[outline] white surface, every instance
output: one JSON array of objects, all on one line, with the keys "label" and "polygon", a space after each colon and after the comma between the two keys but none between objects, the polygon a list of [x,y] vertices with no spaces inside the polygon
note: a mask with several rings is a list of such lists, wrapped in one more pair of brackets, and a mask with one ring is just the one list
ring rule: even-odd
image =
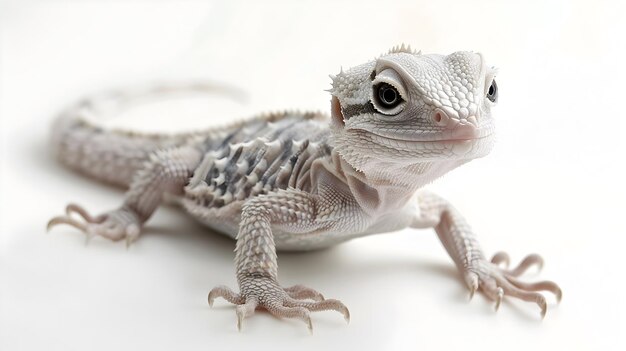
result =
[{"label": "white surface", "polygon": [[[626,306],[624,299],[624,158],[624,47],[623,2],[524,1],[520,2],[412,1],[405,3],[355,1],[266,3],[158,1],[150,2],[3,2],[0,11],[1,172],[0,177],[0,350],[8,350],[237,349],[246,350],[348,348],[356,350],[445,349],[515,350],[564,349],[623,349]],[[158,107],[121,123],[137,126],[154,120],[154,129],[177,129],[199,125],[210,125],[261,110],[289,107],[327,109],[329,74],[368,59],[403,41],[431,53],[466,49],[480,51],[499,69],[500,104],[496,109],[499,139],[493,154],[453,172],[431,187],[449,198],[470,219],[488,255],[504,248],[516,260],[533,251],[544,255],[547,265],[539,278],[554,279],[565,289],[561,306],[550,305],[546,320],[540,322],[536,305],[508,300],[497,314],[482,295],[468,303],[466,289],[432,231],[410,231],[356,240],[323,252],[279,255],[280,279],[284,284],[303,283],[344,301],[352,311],[352,323],[346,326],[338,313],[314,313],[314,336],[309,336],[302,322],[278,320],[262,312],[245,321],[242,334],[236,332],[234,307],[220,300],[212,310],[206,303],[207,292],[217,284],[236,286],[232,262],[234,243],[205,229],[170,207],[159,210],[136,245],[127,252],[122,244],[96,239],[86,248],[78,231],[61,226],[46,236],[44,224],[70,201],[79,202],[96,213],[119,205],[123,194],[77,176],[51,161],[46,149],[47,128],[58,110],[84,93],[112,86],[161,78],[203,77],[228,82],[249,91],[249,104],[232,109],[226,101],[207,106],[202,118],[186,109],[173,118]]]}]

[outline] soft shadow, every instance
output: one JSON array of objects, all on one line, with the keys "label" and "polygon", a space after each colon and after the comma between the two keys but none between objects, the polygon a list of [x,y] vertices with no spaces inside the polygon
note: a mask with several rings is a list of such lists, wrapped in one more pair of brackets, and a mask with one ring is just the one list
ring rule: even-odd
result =
[{"label": "soft shadow", "polygon": [[296,276],[321,276],[326,275],[330,272],[346,276],[353,280],[375,276],[383,277],[390,272],[398,273],[405,272],[413,276],[423,274],[430,274],[440,276],[446,276],[452,279],[459,280],[457,271],[452,263],[446,264],[420,260],[416,252],[416,259],[400,259],[393,257],[384,260],[364,261],[360,260],[356,262],[346,258],[351,256],[345,253],[351,248],[349,242],[331,248],[308,252],[287,252],[279,253],[279,259],[281,263],[281,272]]}]

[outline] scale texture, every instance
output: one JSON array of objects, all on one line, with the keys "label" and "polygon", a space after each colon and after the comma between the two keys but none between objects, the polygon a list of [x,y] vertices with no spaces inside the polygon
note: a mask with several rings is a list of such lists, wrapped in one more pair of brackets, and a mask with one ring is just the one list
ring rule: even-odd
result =
[{"label": "scale texture", "polygon": [[169,199],[178,204],[194,218],[219,232],[236,239],[235,262],[239,293],[220,285],[209,293],[209,304],[219,296],[237,305],[238,326],[258,308],[265,308],[276,316],[302,319],[312,331],[310,311],[337,310],[348,320],[350,315],[344,304],[303,285],[284,287],[279,283],[277,250],[309,250],[323,248],[358,237],[409,228],[434,228],[446,250],[458,268],[472,295],[478,290],[495,301],[497,310],[504,295],[536,303],[544,316],[547,308],[546,299],[539,291],[553,292],[560,301],[561,289],[551,281],[528,283],[518,279],[530,266],[543,264],[541,257],[534,254],[527,256],[516,268],[508,269],[509,257],[503,251],[487,260],[466,220],[447,200],[421,189],[445,173],[473,159],[487,155],[494,144],[494,122],[491,111],[497,102],[496,71],[487,65],[482,55],[470,52],[456,52],[449,55],[422,54],[402,45],[373,60],[332,76],[331,116],[319,113],[285,112],[263,115],[223,127],[173,135],[147,134],[100,128],[94,119],[115,113],[131,104],[175,92],[213,92],[220,89],[206,84],[194,84],[110,92],[85,99],[62,113],[52,130],[52,145],[58,159],[67,166],[90,177],[128,189],[124,201],[118,208],[93,216],[79,205],[68,204],[65,215],[52,218],[48,227],[67,223],[92,236],[125,241],[129,245],[140,236],[144,224],[160,204]]}]

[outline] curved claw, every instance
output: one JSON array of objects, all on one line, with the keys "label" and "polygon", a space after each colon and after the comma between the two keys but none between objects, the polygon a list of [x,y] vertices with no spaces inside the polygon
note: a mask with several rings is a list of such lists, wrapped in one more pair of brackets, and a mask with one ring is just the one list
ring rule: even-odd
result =
[{"label": "curved claw", "polygon": [[476,291],[478,290],[479,284],[479,278],[477,274],[473,272],[470,272],[465,275],[465,280],[468,287],[470,291],[469,300],[472,300]]},{"label": "curved claw", "polygon": [[[290,304],[285,305],[278,303],[266,307],[269,312],[278,317],[296,318],[300,319],[305,322],[310,333],[312,334],[313,330],[312,322],[310,316],[310,310],[303,306],[299,305],[295,306],[291,306]],[[287,300],[282,303],[289,301]]]},{"label": "curved claw", "polygon": [[237,325],[238,331],[241,331],[242,327],[243,320],[247,317],[253,314],[256,308],[258,303],[256,299],[250,299],[245,302],[245,304],[239,305],[236,308],[237,321]]},{"label": "curved claw", "polygon": [[545,299],[537,301],[537,302],[541,310],[540,312],[541,318],[542,319],[544,319],[546,315],[547,311],[547,304],[545,300]]},{"label": "curved claw", "polygon": [[500,266],[500,264],[504,262],[506,267],[508,268],[510,264],[510,256],[505,252],[501,251],[494,254],[494,255],[491,260],[492,263],[498,266]]},{"label": "curved claw", "polygon": [[239,305],[236,309],[237,321],[237,328],[239,332],[241,332],[243,320],[244,318],[244,313],[239,309]]},{"label": "curved claw", "polygon": [[134,243],[139,236],[140,232],[139,226],[135,225],[130,225],[130,226],[126,228],[125,232],[126,236],[126,248],[128,249],[132,243]]},{"label": "curved claw", "polygon": [[309,315],[307,319],[305,322],[307,325],[308,330],[311,335],[313,334],[313,328],[312,321]]},{"label": "curved claw", "polygon": [[349,325],[351,318],[351,316],[349,311],[347,307],[343,306],[345,307],[345,311],[343,313],[344,319]]},{"label": "curved claw", "polygon": [[496,298],[495,309],[496,313],[498,311],[501,304],[502,300],[504,296],[504,291],[502,287],[498,287],[497,289]]}]

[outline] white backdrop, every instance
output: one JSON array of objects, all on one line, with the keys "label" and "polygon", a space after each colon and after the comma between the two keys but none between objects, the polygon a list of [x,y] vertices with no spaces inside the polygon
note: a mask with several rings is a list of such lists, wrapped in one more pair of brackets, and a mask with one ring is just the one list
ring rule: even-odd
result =
[{"label": "white backdrop", "polygon": [[[274,1],[270,2],[216,1],[96,1],[0,2],[0,350],[216,349],[225,347],[246,350],[345,348],[369,350],[490,349],[623,349],[626,311],[623,255],[625,240],[623,168],[624,143],[624,2],[613,1],[409,1]],[[172,208],[161,208],[149,223],[141,239],[127,251],[122,244],[95,239],[85,248],[83,237],[73,228],[59,227],[46,236],[45,225],[50,216],[61,214],[67,201],[79,202],[95,213],[118,206],[123,193],[78,176],[56,164],[47,151],[47,130],[57,111],[83,94],[110,87],[162,79],[208,78],[238,86],[249,93],[245,106],[217,99],[152,105],[106,123],[146,130],[178,130],[211,125],[263,111],[285,108],[325,110],[329,107],[329,73],[366,61],[403,41],[426,52],[479,51],[499,69],[500,104],[494,111],[498,124],[498,142],[491,155],[452,172],[431,187],[452,201],[470,220],[488,254],[507,249],[515,261],[532,252],[540,252],[546,259],[545,271],[528,279],[553,279],[565,290],[562,305],[550,304],[546,319],[540,322],[537,306],[509,299],[496,314],[491,303],[481,296],[468,303],[468,292],[433,232],[412,230],[355,240],[322,252],[279,255],[280,279],[286,285],[304,283],[345,302],[352,312],[352,324],[345,325],[340,315],[329,312],[313,314],[314,336],[298,321],[278,320],[263,312],[245,321],[242,333],[237,333],[234,307],[220,300],[212,310],[205,300],[209,290],[220,283],[236,287],[232,262],[234,242],[208,231]]]}]

